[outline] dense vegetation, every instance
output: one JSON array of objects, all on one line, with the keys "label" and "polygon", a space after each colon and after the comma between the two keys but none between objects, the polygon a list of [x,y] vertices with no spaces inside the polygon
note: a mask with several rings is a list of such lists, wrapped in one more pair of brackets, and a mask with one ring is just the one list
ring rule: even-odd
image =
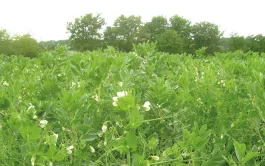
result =
[{"label": "dense vegetation", "polygon": [[21,55],[29,57],[36,57],[36,56],[39,52],[39,47],[38,42],[34,39],[28,34],[22,35],[16,35],[12,37],[9,34],[6,29],[0,29],[0,56],[1,54],[12,55]]},{"label": "dense vegetation", "polygon": [[169,54],[156,51],[153,43],[134,46],[134,51],[127,53],[116,51],[112,46],[105,50],[73,54],[66,51],[64,47],[58,47],[54,52],[44,52],[32,59],[21,56],[0,56],[0,165],[12,166],[29,165],[129,165],[141,166],[146,165],[172,165],[215,166],[237,165],[244,166],[265,165],[264,157],[265,135],[264,125],[265,91],[265,55],[251,52],[245,53],[239,51],[228,53],[217,53],[213,56],[204,56],[205,49],[198,50],[195,55],[179,54]]},{"label": "dense vegetation", "polygon": [[105,20],[101,15],[94,15],[90,13],[74,20],[73,22],[69,22],[67,26],[68,33],[70,34],[70,44],[73,49],[81,51],[88,50],[94,50],[98,48],[104,48],[107,46],[112,46],[122,51],[131,51],[133,47],[133,44],[143,43],[148,41],[157,42],[157,47],[159,51],[171,53],[181,53],[185,52],[194,54],[196,50],[206,46],[206,54],[214,54],[214,52],[223,52],[240,50],[247,52],[250,50],[261,53],[261,52],[265,52],[265,36],[259,35],[255,35],[245,37],[233,34],[228,38],[223,37],[223,33],[216,24],[205,22],[194,23],[182,17],[175,15],[168,19],[162,16],[156,16],[147,22],[142,22],[141,17],[132,15],[128,16],[120,15],[115,21],[112,26],[107,26],[104,30]]},{"label": "dense vegetation", "polygon": [[265,52],[265,36],[259,34],[245,37],[232,33],[230,37],[224,37],[222,32],[217,25],[209,22],[204,22],[194,23],[182,17],[175,15],[168,19],[162,16],[156,16],[147,22],[142,22],[141,16],[125,16],[123,15],[119,16],[111,26],[107,26],[104,18],[100,14],[94,15],[91,13],[80,17],[71,22],[68,22],[66,28],[69,35],[69,40],[60,40],[56,41],[52,40],[48,41],[40,41],[38,46],[36,41],[29,34],[12,37],[4,29],[0,30],[0,54],[13,55],[20,55],[20,54],[31,57],[36,57],[37,53],[46,50],[54,50],[59,45],[65,45],[69,46],[71,50],[79,51],[96,50],[100,48],[107,48],[108,46],[112,46],[118,50],[127,52],[132,51],[134,44],[144,43],[148,41],[157,43],[157,50],[170,53],[185,53],[194,54],[196,50],[204,47],[207,55],[212,55],[216,52],[226,52],[240,50],[244,52],[252,51],[260,53]]}]

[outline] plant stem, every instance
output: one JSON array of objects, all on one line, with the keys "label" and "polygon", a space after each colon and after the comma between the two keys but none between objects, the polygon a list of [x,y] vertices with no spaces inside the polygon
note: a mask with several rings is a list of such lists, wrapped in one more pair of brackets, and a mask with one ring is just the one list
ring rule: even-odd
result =
[{"label": "plant stem", "polygon": [[127,162],[128,166],[132,165],[131,164],[131,159],[130,150],[128,150],[127,155]]}]

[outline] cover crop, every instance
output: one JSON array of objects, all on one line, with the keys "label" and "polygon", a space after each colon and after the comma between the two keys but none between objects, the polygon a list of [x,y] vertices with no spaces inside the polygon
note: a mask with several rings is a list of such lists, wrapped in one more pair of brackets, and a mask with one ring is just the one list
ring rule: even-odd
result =
[{"label": "cover crop", "polygon": [[264,158],[265,122],[264,118],[265,98],[265,56],[252,53],[243,53],[239,51],[232,53],[220,53],[210,57],[198,57],[184,54],[180,55],[173,55],[157,52],[151,44],[136,46],[134,52],[127,53],[119,52],[112,48],[92,52],[80,53],[69,53],[62,48],[58,48],[53,52],[45,52],[33,59],[20,56],[0,56],[0,165],[14,166],[23,165],[99,165],[133,165],[137,166],[150,165],[200,166],[227,165],[265,165]]}]

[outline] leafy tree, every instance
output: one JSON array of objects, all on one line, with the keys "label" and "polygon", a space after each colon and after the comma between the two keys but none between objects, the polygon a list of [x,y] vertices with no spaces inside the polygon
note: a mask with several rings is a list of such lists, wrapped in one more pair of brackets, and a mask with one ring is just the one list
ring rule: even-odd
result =
[{"label": "leafy tree", "polygon": [[10,36],[6,29],[0,29],[0,41],[10,40]]},{"label": "leafy tree", "polygon": [[254,35],[246,37],[246,51],[250,51],[250,50],[255,52],[259,52],[261,55],[261,52],[265,52],[265,36],[262,36],[261,34],[254,36],[252,36]]},{"label": "leafy tree", "polygon": [[90,13],[80,17],[81,18],[76,18],[74,22],[68,22],[67,25],[67,30],[70,34],[70,37],[71,45],[74,49],[82,51],[87,50],[91,50],[96,49],[101,46],[101,39],[102,35],[101,35],[100,31],[105,23],[104,17],[103,19],[99,13],[95,17],[94,15]]},{"label": "leafy tree", "polygon": [[145,24],[143,28],[143,29],[149,36],[149,40],[152,41],[156,41],[156,37],[160,34],[162,34],[168,27],[168,22],[166,18],[162,16],[157,16],[153,17],[151,21],[146,23]]},{"label": "leafy tree", "polygon": [[245,43],[245,38],[244,36],[240,36],[237,34],[232,34],[230,38],[228,38],[229,50],[232,51],[240,50],[244,51],[245,50],[245,46],[246,42]]},{"label": "leafy tree", "polygon": [[158,50],[165,52],[172,53],[179,53],[183,52],[183,40],[182,38],[176,31],[172,30],[166,30],[165,32],[159,35],[158,34],[157,46]]},{"label": "leafy tree", "polygon": [[219,29],[217,25],[207,22],[201,22],[194,25],[193,24],[192,31],[192,36],[194,44],[194,47],[196,50],[201,48],[203,47],[207,47],[206,53],[209,54],[211,54],[215,52],[220,50],[219,43],[220,45],[220,40],[223,34]]},{"label": "leafy tree", "polygon": [[14,41],[13,41],[16,54],[17,55],[23,55],[29,57],[36,57],[39,51],[39,46],[38,42],[34,39],[28,34],[24,34],[26,35],[18,35],[14,37]]},{"label": "leafy tree", "polygon": [[142,25],[141,17],[132,15],[127,17],[123,15],[120,15],[115,21],[113,25],[113,27],[107,27],[107,28],[104,33],[104,39],[108,42],[107,44],[113,45],[115,42],[116,44],[118,43],[120,49],[124,51],[129,51],[132,49],[132,45],[137,43],[139,38],[140,33],[140,29]]},{"label": "leafy tree", "polygon": [[9,55],[13,54],[14,49],[13,49],[12,45],[12,41],[10,36],[6,29],[0,29],[0,54],[5,54]]},{"label": "leafy tree", "polygon": [[180,16],[176,15],[173,15],[169,20],[171,29],[176,31],[180,36],[183,40],[183,48],[185,51],[186,52],[192,52],[192,47],[193,45],[191,35],[192,28],[191,23],[190,21]]}]

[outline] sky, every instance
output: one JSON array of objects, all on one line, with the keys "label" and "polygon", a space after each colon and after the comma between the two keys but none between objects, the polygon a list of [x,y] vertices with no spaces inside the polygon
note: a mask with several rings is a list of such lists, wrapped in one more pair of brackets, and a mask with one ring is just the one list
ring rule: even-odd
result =
[{"label": "sky", "polygon": [[19,34],[29,33],[30,34],[39,41],[68,39],[69,34],[66,33],[66,28],[67,22],[71,22],[76,18],[89,13],[95,14],[100,13],[110,27],[117,18],[122,14],[127,15],[125,16],[134,15],[141,16],[143,22],[150,21],[153,16],[162,15],[169,19],[172,16],[176,14],[190,20],[193,24],[202,21],[207,21],[218,25],[221,31],[224,31],[224,35],[228,36],[232,33],[237,33],[244,36],[261,34],[265,35],[265,22],[264,20],[265,12],[264,8],[265,4],[265,0],[0,0],[0,28],[7,29],[9,33],[14,34],[18,33]]}]

